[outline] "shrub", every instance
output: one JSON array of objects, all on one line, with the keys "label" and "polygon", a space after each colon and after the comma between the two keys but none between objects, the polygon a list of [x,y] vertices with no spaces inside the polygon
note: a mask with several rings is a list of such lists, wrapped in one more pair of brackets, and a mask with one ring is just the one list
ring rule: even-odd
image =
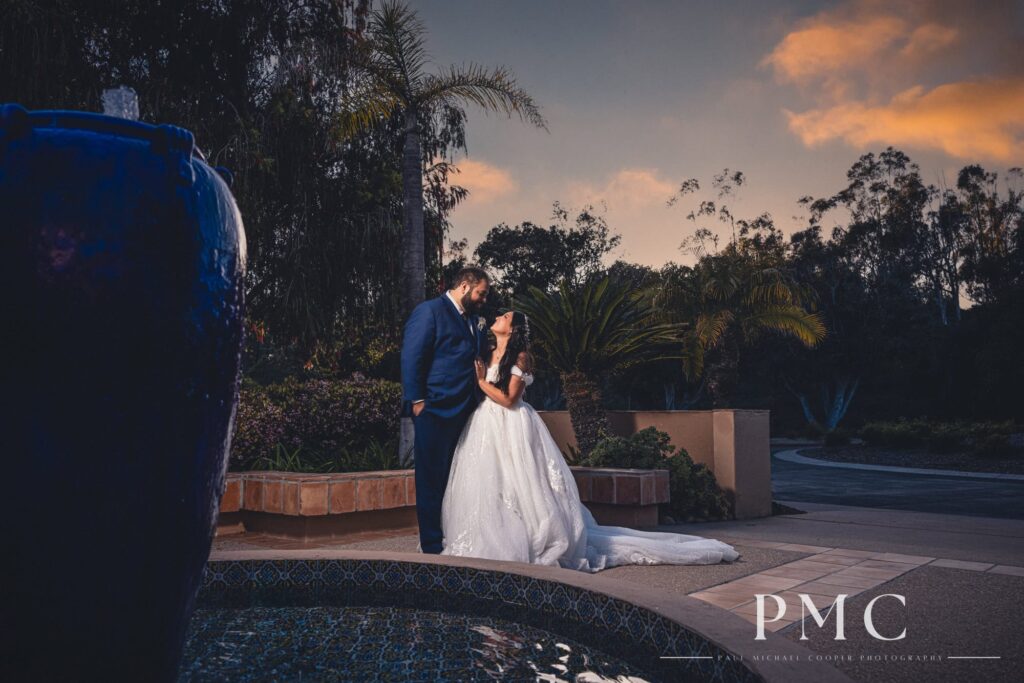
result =
[{"label": "shrub", "polygon": [[[372,464],[397,465],[397,445],[390,447],[398,431],[402,389],[397,383],[383,380],[301,380],[290,378],[263,388],[253,383],[245,383],[241,394],[232,449],[231,466],[236,469],[252,468],[260,458],[263,463],[300,460],[310,467],[332,461],[338,472],[388,468]],[[394,449],[394,459],[387,456]],[[298,450],[301,455],[291,458]]]},{"label": "shrub", "polygon": [[932,425],[923,438],[924,444],[930,451],[940,453],[953,452],[963,447],[970,437],[970,430],[968,426],[961,422],[953,423],[940,423]]},{"label": "shrub", "polygon": [[909,421],[902,418],[896,421],[884,422],[873,422],[865,424],[860,431],[861,438],[870,445],[898,447],[914,447],[923,445],[928,429],[927,424],[920,420]]},{"label": "shrub", "polygon": [[934,452],[951,452],[968,449],[979,454],[990,455],[1008,450],[1010,435],[1020,429],[1013,421],[997,422],[969,422],[961,420],[942,422],[920,418],[910,419],[901,418],[894,421],[868,423],[861,428],[860,435],[869,445],[902,448],[925,448]]},{"label": "shrub", "polygon": [[283,414],[279,406],[273,403],[264,388],[252,381],[244,380],[241,388],[230,452],[229,469],[236,470],[250,469],[258,459],[272,454],[281,442],[284,434],[284,425]]},{"label": "shrub", "polygon": [[675,450],[671,444],[669,435],[650,426],[628,437],[611,437],[600,440],[588,457],[582,459],[579,464],[592,467],[609,467],[647,469],[665,469],[669,470],[670,490],[670,503],[663,510],[680,521],[730,518],[731,514],[729,502],[706,465],[695,463],[684,449]]},{"label": "shrub", "polygon": [[998,458],[1009,454],[1011,450],[1008,435],[997,433],[989,433],[975,439],[972,445],[972,450],[975,455],[981,457],[985,457]]},{"label": "shrub", "polygon": [[398,431],[401,402],[401,388],[397,383],[380,380],[353,380],[342,381],[321,379],[302,381],[291,378],[284,382],[268,387],[267,391],[273,403],[281,407],[285,427],[282,442],[287,449],[302,447],[305,452],[323,456],[331,456],[347,448],[363,448],[373,440],[383,442],[392,438]]},{"label": "shrub", "polygon": [[399,465],[397,438],[384,443],[372,440],[362,448],[345,448],[332,456],[303,454],[301,447],[290,452],[280,444],[275,447],[271,455],[262,457],[256,460],[249,469],[288,472],[321,473],[371,471],[397,469]]},{"label": "shrub", "polygon": [[851,436],[849,432],[844,429],[837,428],[832,431],[824,434],[824,446],[839,446],[849,444]]}]

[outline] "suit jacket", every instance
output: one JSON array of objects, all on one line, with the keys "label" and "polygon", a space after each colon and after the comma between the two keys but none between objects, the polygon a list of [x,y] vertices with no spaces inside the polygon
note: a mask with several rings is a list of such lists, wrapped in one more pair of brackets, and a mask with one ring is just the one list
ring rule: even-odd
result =
[{"label": "suit jacket", "polygon": [[480,391],[477,383],[474,361],[480,355],[486,335],[477,328],[475,316],[469,315],[473,328],[463,319],[455,305],[445,294],[421,303],[413,311],[404,327],[401,361],[403,396],[407,410],[412,401],[425,399],[424,410],[442,417],[454,417],[463,410],[479,403]]}]

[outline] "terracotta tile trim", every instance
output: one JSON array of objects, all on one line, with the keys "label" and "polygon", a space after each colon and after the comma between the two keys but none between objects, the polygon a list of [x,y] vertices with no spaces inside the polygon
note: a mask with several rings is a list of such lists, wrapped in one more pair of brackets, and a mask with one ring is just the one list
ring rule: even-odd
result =
[{"label": "terracotta tile trim", "polygon": [[[221,504],[221,512],[257,511],[294,516],[318,516],[397,508],[415,505],[415,470],[401,470],[316,474],[264,471],[233,472],[228,474],[225,492]],[[570,467],[583,502],[620,506],[624,509],[643,508],[669,502],[669,478],[667,470]]]},{"label": "terracotta tile trim", "polygon": [[237,512],[244,510],[296,516],[321,516],[359,511],[367,511],[397,508],[415,505],[415,484],[414,469],[326,474],[311,474],[265,471],[236,472],[228,474],[220,509],[222,513]]},{"label": "terracotta tile trim", "polygon": [[595,468],[572,466],[571,470],[581,497],[582,502],[598,503],[616,505],[654,505],[669,502],[669,475],[667,470],[653,470],[610,468]]}]

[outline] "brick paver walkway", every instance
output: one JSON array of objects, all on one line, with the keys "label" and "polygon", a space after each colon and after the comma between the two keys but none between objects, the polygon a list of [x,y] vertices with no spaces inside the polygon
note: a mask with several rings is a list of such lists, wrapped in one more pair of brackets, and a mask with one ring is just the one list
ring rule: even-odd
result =
[{"label": "brick paver walkway", "polygon": [[757,607],[756,594],[775,595],[784,600],[785,608],[782,618],[771,620],[776,614],[776,601],[765,598],[765,630],[776,631],[800,620],[804,611],[799,594],[807,594],[810,601],[823,613],[841,594],[851,597],[925,565],[955,568],[975,571],[1024,576],[1024,567],[892,553],[743,539],[722,539],[728,542],[758,547],[812,553],[807,557],[690,594],[694,597],[728,610],[749,621],[756,622]]}]

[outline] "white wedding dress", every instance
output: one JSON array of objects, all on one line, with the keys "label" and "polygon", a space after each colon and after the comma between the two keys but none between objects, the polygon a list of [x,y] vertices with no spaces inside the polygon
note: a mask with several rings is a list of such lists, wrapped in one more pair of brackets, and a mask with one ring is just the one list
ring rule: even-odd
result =
[{"label": "white wedding dress", "polygon": [[[622,527],[598,525],[589,510],[582,505],[574,478],[553,438],[535,410],[521,399],[511,408],[505,408],[487,397],[470,416],[457,444],[442,505],[443,554],[557,566],[592,572],[619,565],[632,564],[711,564],[735,560],[739,555],[729,544],[697,536],[660,532],[645,532]],[[514,365],[512,369],[529,386],[534,378]],[[497,381],[497,364],[487,370],[487,381]]]}]

